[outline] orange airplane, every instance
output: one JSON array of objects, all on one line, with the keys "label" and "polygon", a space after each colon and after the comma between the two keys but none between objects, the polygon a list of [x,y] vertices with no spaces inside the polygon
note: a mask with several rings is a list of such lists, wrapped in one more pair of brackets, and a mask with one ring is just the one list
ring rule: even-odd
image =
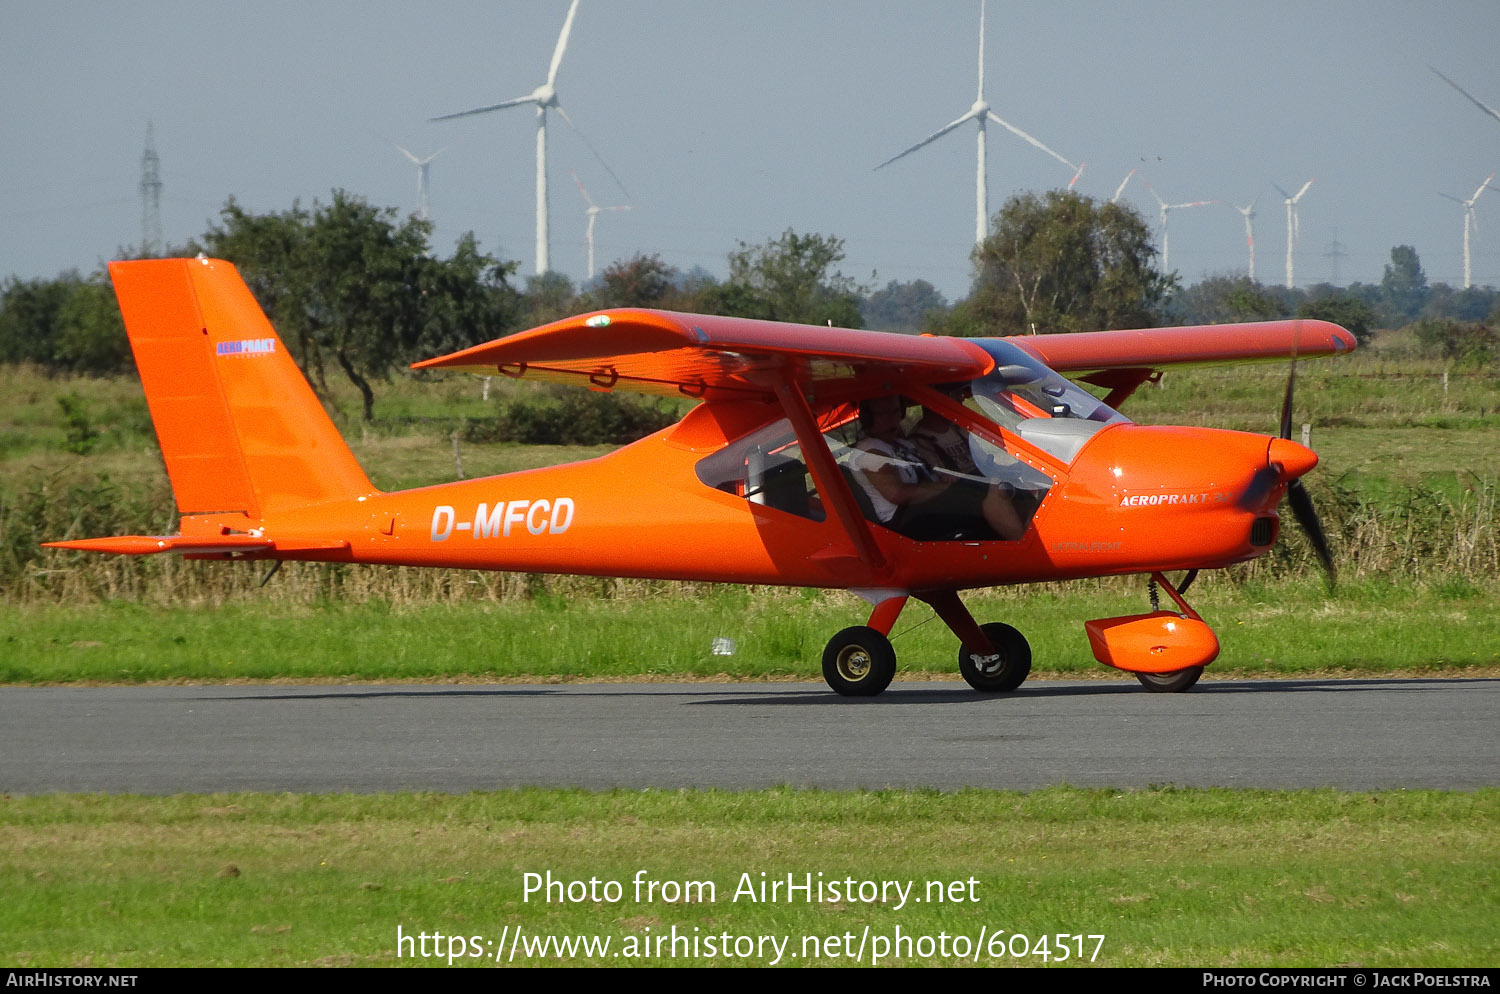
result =
[{"label": "orange airplane", "polygon": [[[959,592],[998,585],[1113,575],[1145,574],[1178,608],[1085,623],[1093,655],[1157,691],[1186,691],[1218,653],[1218,639],[1181,595],[1198,569],[1224,567],[1262,555],[1277,541],[1284,494],[1331,572],[1327,543],[1299,478],[1318,463],[1313,452],[1290,440],[1293,377],[1289,376],[1279,437],[1200,428],[1136,425],[1115,408],[1168,365],[1318,357],[1350,352],[1355,338],[1336,324],[1311,320],[983,339],[928,337],[637,309],[587,313],[415,365],[697,399],[680,423],[595,460],[389,493],[372,486],[233,265],[202,258],[112,262],[110,270],[181,517],[178,534],[56,541],[52,547],[122,554],[181,553],[194,558],[355,562],[851,589],[872,606],[867,622],[835,634],[823,655],[823,676],[840,695],[865,696],[883,692],[897,669],[888,634],[911,596],[929,604],[959,639],[959,671],[978,692],[1011,692],[1029,674],[1032,653],[1023,635],[1005,623],[977,624]],[[1061,373],[1108,392],[1101,401]],[[1189,570],[1179,590],[1163,574]]]}]

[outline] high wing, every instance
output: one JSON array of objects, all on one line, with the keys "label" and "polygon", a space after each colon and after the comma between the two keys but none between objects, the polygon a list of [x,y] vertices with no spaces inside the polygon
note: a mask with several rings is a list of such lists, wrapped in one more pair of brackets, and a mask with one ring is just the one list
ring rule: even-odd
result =
[{"label": "high wing", "polygon": [[[985,375],[995,360],[968,339],[911,335],[643,309],[612,309],[576,316],[413,365],[419,369],[460,369],[656,394],[727,399],[733,397],[771,399],[779,383],[794,382],[813,392],[834,383],[876,377],[891,382],[947,382]],[[1006,339],[1056,371],[1108,388],[1139,383],[1165,365],[1199,365],[1321,357],[1353,351],[1356,341],[1345,329],[1324,320],[1296,319],[1265,322],[1011,337]]]},{"label": "high wing", "polygon": [[1168,365],[1202,365],[1330,356],[1352,351],[1356,344],[1353,335],[1338,325],[1323,320],[1293,319],[1279,321],[1011,337],[1007,339],[1058,372],[1073,374],[1111,370],[1149,370]]},{"label": "high wing", "polygon": [[454,368],[658,394],[727,399],[732,397],[773,399],[778,385],[791,382],[815,393],[832,384],[876,377],[889,381],[948,382],[982,376],[995,366],[993,358],[975,343],[961,338],[931,337],[640,309],[615,309],[581,315],[416,364],[414,368]]},{"label": "high wing", "polygon": [[1312,319],[1291,319],[1277,321],[1013,337],[1006,339],[1058,372],[1111,391],[1104,399],[1108,406],[1118,408],[1139,385],[1158,376],[1162,367],[1174,365],[1202,365],[1324,357],[1353,351],[1357,342],[1350,332],[1331,322]]}]

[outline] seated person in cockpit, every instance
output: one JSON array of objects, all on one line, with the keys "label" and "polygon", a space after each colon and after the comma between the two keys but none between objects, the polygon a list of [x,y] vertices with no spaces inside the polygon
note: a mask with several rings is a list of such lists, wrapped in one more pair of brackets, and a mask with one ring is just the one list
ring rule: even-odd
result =
[{"label": "seated person in cockpit", "polygon": [[[968,472],[927,461],[920,448],[901,428],[906,406],[901,398],[889,396],[867,400],[860,405],[859,420],[866,436],[855,444],[856,454],[851,462],[855,478],[868,497],[879,522],[909,537],[926,540],[940,538],[1019,539],[1025,530],[1008,497],[996,487],[980,478],[969,457]],[[965,437],[963,447],[967,454],[967,434],[949,423],[949,427]]]}]

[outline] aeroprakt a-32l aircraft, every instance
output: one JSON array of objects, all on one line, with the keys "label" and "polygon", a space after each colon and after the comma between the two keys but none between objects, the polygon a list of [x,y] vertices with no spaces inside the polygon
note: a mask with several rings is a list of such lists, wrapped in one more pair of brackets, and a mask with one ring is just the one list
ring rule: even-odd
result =
[{"label": "aeroprakt a-32l aircraft", "polygon": [[[357,562],[852,589],[873,606],[867,624],[839,631],[823,653],[823,677],[841,695],[874,695],[887,688],[897,666],[888,634],[910,596],[929,604],[960,640],[959,670],[977,691],[1013,691],[1031,670],[1029,644],[1008,624],[976,624],[958,592],[997,585],[1121,574],[1149,575],[1179,608],[1085,623],[1097,660],[1136,674],[1152,690],[1186,690],[1218,652],[1217,638],[1163,573],[1223,567],[1265,554],[1279,535],[1278,505],[1285,494],[1329,566],[1321,528],[1299,480],[1318,460],[1290,438],[1292,388],[1289,376],[1280,437],[1198,428],[1135,425],[1114,408],[1167,365],[1328,356],[1353,350],[1354,338],[1337,325],[1313,320],[985,339],[927,337],[633,309],[588,313],[418,364],[700,400],[678,424],[595,460],[391,493],[374,489],[232,264],[204,258],[116,262],[110,269],[180,513],[180,534],[59,541],[55,547],[125,554],[176,552],[199,558]],[[1060,372],[1109,391],[1102,402]]]}]

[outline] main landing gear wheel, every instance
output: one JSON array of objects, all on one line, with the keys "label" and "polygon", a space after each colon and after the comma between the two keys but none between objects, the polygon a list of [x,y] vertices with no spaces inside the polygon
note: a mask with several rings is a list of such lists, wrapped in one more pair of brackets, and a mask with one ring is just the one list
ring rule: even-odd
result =
[{"label": "main landing gear wheel", "polygon": [[1197,666],[1176,671],[1160,673],[1151,673],[1139,672],[1135,674],[1139,682],[1149,691],[1157,693],[1177,693],[1187,691],[1197,683],[1205,667]]},{"label": "main landing gear wheel", "polygon": [[1020,686],[1030,672],[1032,658],[1029,644],[1017,629],[1002,623],[991,623],[980,626],[996,650],[994,658],[977,657],[961,644],[959,651],[959,669],[964,679],[977,691],[988,693],[1009,692]]},{"label": "main landing gear wheel", "polygon": [[888,639],[878,631],[866,626],[853,626],[840,632],[830,640],[824,652],[822,665],[824,677],[831,689],[844,696],[872,696],[880,694],[893,679],[896,669],[896,655]]}]

